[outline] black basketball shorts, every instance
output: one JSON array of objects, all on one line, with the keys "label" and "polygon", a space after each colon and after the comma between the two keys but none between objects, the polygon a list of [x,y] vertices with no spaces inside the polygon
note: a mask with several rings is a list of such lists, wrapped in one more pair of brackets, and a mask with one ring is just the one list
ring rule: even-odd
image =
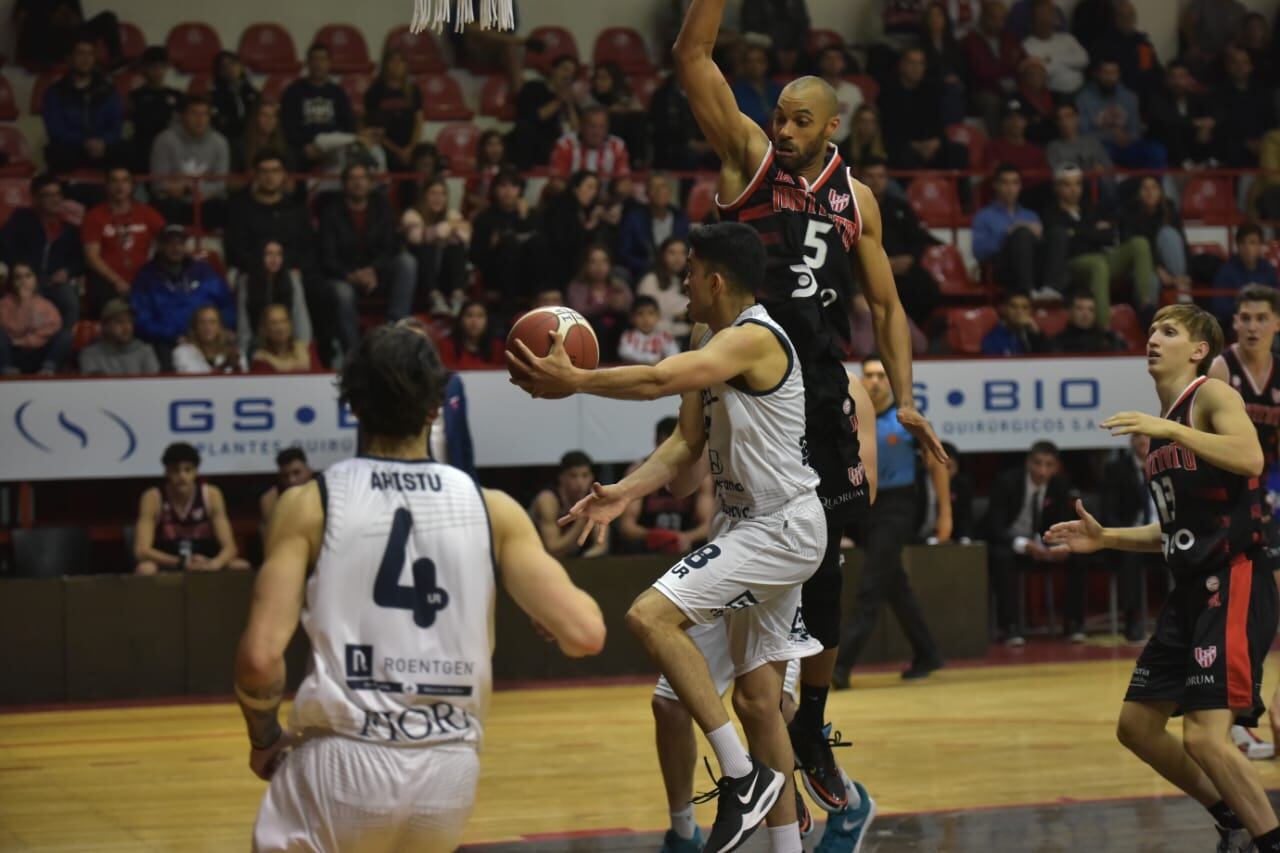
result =
[{"label": "black basketball shorts", "polygon": [[1263,663],[1277,632],[1278,592],[1269,565],[1253,559],[1261,556],[1261,551],[1235,557],[1229,566],[1206,576],[1179,580],[1158,617],[1156,631],[1137,660],[1125,701],[1176,701],[1175,715],[1196,710],[1229,709],[1236,712],[1238,724],[1254,727],[1265,708],[1261,694]]}]

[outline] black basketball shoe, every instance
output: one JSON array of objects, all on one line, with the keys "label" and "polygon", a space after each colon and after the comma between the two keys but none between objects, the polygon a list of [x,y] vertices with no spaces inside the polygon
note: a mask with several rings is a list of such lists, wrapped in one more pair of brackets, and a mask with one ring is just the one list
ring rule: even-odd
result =
[{"label": "black basketball shoe", "polygon": [[[742,778],[723,777],[716,781],[716,789],[693,798],[693,803],[703,803],[714,799],[718,800],[716,817],[702,853],[726,853],[739,847],[755,832],[776,802],[784,788],[785,776],[752,759],[752,771]],[[711,767],[707,761],[708,773]]]},{"label": "black basketball shoe", "polygon": [[843,741],[838,731],[831,737],[831,725],[827,724],[821,731],[815,732],[799,727],[794,719],[788,729],[797,764],[797,768],[801,770],[805,788],[818,806],[831,813],[841,811],[848,803],[848,793],[832,752],[832,747],[846,747],[852,745]]}]

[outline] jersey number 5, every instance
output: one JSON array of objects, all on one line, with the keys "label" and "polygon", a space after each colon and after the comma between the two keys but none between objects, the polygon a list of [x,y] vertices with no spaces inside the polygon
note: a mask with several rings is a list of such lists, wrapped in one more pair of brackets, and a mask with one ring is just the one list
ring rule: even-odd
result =
[{"label": "jersey number 5", "polygon": [[412,610],[415,623],[422,628],[430,628],[434,623],[437,613],[449,604],[448,592],[438,587],[436,566],[429,558],[416,559],[412,565],[413,587],[401,586],[399,581],[405,561],[407,541],[412,528],[411,512],[402,507],[395,511],[390,534],[375,581],[373,593],[374,603],[381,607]]},{"label": "jersey number 5", "polygon": [[[798,275],[798,286],[792,294],[793,298],[807,298],[816,294],[818,288],[816,271],[822,268],[827,258],[828,247],[824,237],[835,225],[809,218],[804,243],[805,250],[804,263],[790,266],[790,270]],[[808,255],[809,250],[814,251],[812,256]]]}]

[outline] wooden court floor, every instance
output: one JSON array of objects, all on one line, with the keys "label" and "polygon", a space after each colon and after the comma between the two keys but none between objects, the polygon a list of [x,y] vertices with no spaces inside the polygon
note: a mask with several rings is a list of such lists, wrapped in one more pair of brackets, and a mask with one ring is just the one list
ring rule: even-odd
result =
[{"label": "wooden court floor", "polygon": [[[1114,741],[1114,720],[1136,650],[1124,649],[1112,660],[947,668],[924,683],[906,685],[893,673],[859,676],[854,690],[832,695],[829,715],[855,746],[838,754],[845,767],[870,788],[888,825],[918,820],[891,816],[1023,806],[1067,812],[1078,802],[1157,797],[1174,793]],[[247,770],[247,746],[237,709],[228,702],[0,714],[0,850],[244,851],[263,787]],[[665,806],[653,748],[646,684],[499,691],[494,697],[477,806],[466,839],[474,844],[547,840],[523,847],[552,849],[551,839],[581,833],[651,833],[665,828]],[[1255,763],[1268,788],[1280,787],[1280,764]],[[615,842],[579,835],[573,850],[609,849]],[[1267,663],[1267,696],[1280,676],[1280,661],[1274,653]],[[713,818],[713,804],[698,812],[704,826]],[[700,776],[698,791],[710,785]]]}]

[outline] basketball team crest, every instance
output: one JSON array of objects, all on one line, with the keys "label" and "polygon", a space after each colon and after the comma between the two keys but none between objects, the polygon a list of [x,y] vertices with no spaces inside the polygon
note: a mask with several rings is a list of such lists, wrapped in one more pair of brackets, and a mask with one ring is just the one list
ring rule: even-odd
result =
[{"label": "basketball team crest", "polygon": [[831,208],[835,213],[841,213],[848,207],[851,200],[850,193],[839,193],[834,189],[829,190],[829,200]]},{"label": "basketball team crest", "polygon": [[1203,668],[1207,669],[1213,664],[1217,656],[1217,647],[1216,645],[1205,647],[1195,647],[1194,652],[1195,658],[1198,664]]}]

